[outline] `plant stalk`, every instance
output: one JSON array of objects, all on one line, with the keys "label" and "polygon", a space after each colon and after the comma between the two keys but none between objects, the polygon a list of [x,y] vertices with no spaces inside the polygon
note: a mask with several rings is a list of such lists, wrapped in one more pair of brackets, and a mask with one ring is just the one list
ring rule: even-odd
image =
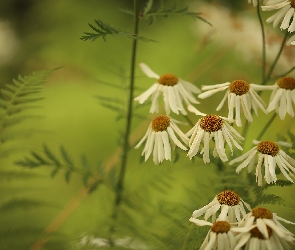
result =
[{"label": "plant stalk", "polygon": [[130,145],[129,144],[129,137],[131,129],[133,110],[134,89],[135,75],[135,70],[137,49],[137,45],[138,39],[135,38],[138,36],[139,22],[139,0],[134,0],[134,32],[133,34],[135,37],[132,44],[131,67],[129,93],[127,108],[126,124],[122,148],[123,146],[121,161],[120,170],[117,184],[116,189],[116,193],[114,202],[113,211],[111,216],[113,221],[110,230],[110,241],[113,246],[113,235],[116,230],[116,225],[118,217],[119,208],[122,201],[122,197],[124,186],[124,181],[128,158],[128,153]]},{"label": "plant stalk", "polygon": [[285,44],[288,37],[288,32],[286,32],[283,40],[279,51],[272,65],[271,66],[270,70],[268,71],[267,78],[266,76],[264,83],[263,81],[262,85],[265,85],[268,81],[270,78],[277,63],[281,55]]},{"label": "plant stalk", "polygon": [[266,81],[265,79],[266,75],[266,50],[265,33],[263,21],[261,16],[260,3],[258,0],[257,9],[257,13],[259,21],[261,27],[262,39],[262,86]]}]

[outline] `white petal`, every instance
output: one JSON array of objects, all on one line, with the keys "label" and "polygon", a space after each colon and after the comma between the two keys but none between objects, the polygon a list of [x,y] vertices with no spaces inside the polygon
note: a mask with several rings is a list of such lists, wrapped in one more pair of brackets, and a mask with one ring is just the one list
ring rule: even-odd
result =
[{"label": "white petal", "polygon": [[179,147],[184,150],[188,150],[187,149],[177,138],[174,133],[174,132],[171,127],[168,127],[167,130],[170,137],[175,144]]},{"label": "white petal", "polygon": [[241,119],[240,116],[240,98],[241,98],[240,96],[236,96],[235,98],[236,114],[236,120],[235,118],[236,122],[236,125],[239,127],[243,126],[242,125]]},{"label": "white petal", "polygon": [[216,111],[219,111],[223,106],[228,97],[228,93],[226,93],[220,103],[216,109]]},{"label": "white petal", "polygon": [[155,133],[156,132],[152,131],[150,136],[149,136],[147,141],[146,143],[147,147],[145,148],[143,152],[145,152],[145,162],[148,159],[152,152],[155,142]]},{"label": "white petal", "polygon": [[198,87],[191,83],[182,79],[179,79],[179,80],[183,85],[186,90],[192,92],[192,93],[196,93],[196,94],[201,92],[201,91]]},{"label": "white petal", "polygon": [[188,110],[191,112],[195,113],[197,115],[206,116],[206,114],[199,111],[193,106],[192,105],[188,105]]},{"label": "white petal", "polygon": [[171,160],[171,145],[170,147],[169,139],[168,135],[166,131],[162,131],[161,134],[162,140],[164,145],[165,157],[166,160]]},{"label": "white petal", "polygon": [[268,107],[267,110],[269,112],[273,110],[277,107],[277,103],[278,103],[282,95],[283,90],[280,88],[278,88],[275,93],[275,94],[271,100],[271,102],[270,102]]},{"label": "white petal", "polygon": [[152,72],[151,68],[144,63],[140,63],[139,65],[141,69],[148,77],[158,79],[161,77],[153,71]]},{"label": "white petal", "polygon": [[204,220],[200,220],[192,217],[189,219],[189,221],[194,223],[199,226],[211,226],[214,225],[210,222]]},{"label": "white petal", "polygon": [[224,87],[212,90],[209,90],[198,95],[198,98],[203,99],[207,98],[207,97],[211,96],[216,93],[224,90],[228,88],[228,86],[226,86]]},{"label": "white petal", "polygon": [[287,108],[286,91],[284,90],[283,89],[281,97],[278,112],[279,110],[279,116],[282,121],[285,117],[287,110]]},{"label": "white petal", "polygon": [[280,27],[282,29],[287,29],[289,27],[290,21],[294,13],[294,9],[292,8],[290,8],[286,14],[284,18]]},{"label": "white petal", "polygon": [[151,124],[148,128],[148,129],[144,136],[135,147],[136,149],[140,147],[142,143],[146,140],[146,137],[147,139],[149,135],[150,137],[151,131]]},{"label": "white petal", "polygon": [[154,93],[156,90],[157,92],[157,90],[159,86],[160,85],[156,83],[154,84],[146,91],[140,95],[138,97],[134,98],[134,100],[140,102],[138,103],[142,104],[148,99],[150,95]]}]

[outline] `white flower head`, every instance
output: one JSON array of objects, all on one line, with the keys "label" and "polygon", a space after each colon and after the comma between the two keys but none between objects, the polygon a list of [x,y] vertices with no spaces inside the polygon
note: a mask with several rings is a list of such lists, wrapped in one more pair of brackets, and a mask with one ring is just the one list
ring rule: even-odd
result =
[{"label": "white flower head", "polygon": [[145,155],[145,162],[153,151],[153,160],[155,164],[162,163],[164,159],[171,160],[171,150],[170,141],[174,142],[174,144],[184,150],[188,150],[183,144],[175,135],[176,133],[184,143],[188,145],[188,137],[181,131],[173,120],[168,116],[164,115],[160,115],[153,119],[153,120],[149,126],[147,132],[141,140],[134,148],[139,148],[146,139],[146,143],[142,153],[142,155]]},{"label": "white flower head", "polygon": [[295,30],[295,20],[294,16],[295,12],[295,0],[270,0],[266,1],[264,6],[262,6],[262,10],[265,11],[278,10],[277,12],[266,20],[267,24],[273,22],[273,27],[276,28],[278,24],[282,21],[280,28],[284,30],[286,29],[290,32],[294,32]]},{"label": "white flower head", "polygon": [[[241,156],[229,162],[230,166],[231,165],[238,162],[243,161],[237,168],[236,171],[238,173],[244,168],[248,165],[248,172],[252,171],[255,165],[256,165],[256,182],[258,182],[258,186],[262,186],[262,167],[264,163],[264,177],[265,181],[269,184],[274,182],[275,183],[277,179],[276,174],[276,167],[278,167],[282,173],[289,181],[294,182],[290,176],[294,176],[295,170],[295,160],[286,154],[279,146],[291,147],[292,145],[286,142],[276,142],[265,140],[267,141],[253,141],[256,145],[251,149],[247,152]],[[255,157],[258,152],[257,163],[256,162]]]},{"label": "white flower head", "polygon": [[261,86],[265,88],[271,89],[273,90],[270,97],[270,102],[267,111],[270,112],[274,109],[279,116],[282,121],[285,117],[287,113],[292,117],[294,117],[294,112],[293,108],[292,103],[295,104],[295,79],[291,77],[283,77],[278,79],[274,85],[270,86]]},{"label": "white flower head", "polygon": [[283,226],[279,221],[282,221],[286,223],[295,225],[295,224],[278,216],[274,213],[267,209],[258,207],[259,208],[254,208],[251,212],[247,214],[239,224],[237,230],[243,229],[239,235],[238,234],[236,238],[238,242],[235,250],[239,250],[242,246],[246,245],[245,249],[267,249],[280,250],[289,249],[288,243],[295,244],[295,240],[294,235]]},{"label": "white flower head", "polygon": [[157,79],[157,82],[153,84],[150,88],[140,95],[134,99],[141,104],[144,103],[151,95],[152,103],[150,110],[150,114],[151,113],[159,112],[158,101],[159,97],[162,93],[164,101],[166,114],[169,114],[171,111],[177,114],[182,113],[180,114],[186,115],[187,113],[183,105],[183,100],[188,107],[191,103],[196,104],[200,103],[193,97],[193,93],[200,93],[199,89],[191,83],[183,80],[172,74],[165,74],[160,76],[154,72],[144,63],[140,63],[140,67],[142,70],[148,77]]},{"label": "white flower head", "polygon": [[222,220],[216,221],[215,223],[211,223],[207,221],[195,219],[196,218],[190,218],[189,221],[194,223],[199,226],[211,226],[211,228],[207,234],[205,239],[202,244],[200,248],[202,250],[233,250],[236,245],[235,233],[234,229],[228,221]]},{"label": "white flower head", "polygon": [[204,115],[196,124],[186,135],[191,136],[189,142],[190,149],[187,155],[191,160],[200,150],[201,142],[203,142],[203,147],[200,152],[203,156],[204,163],[210,163],[209,153],[210,147],[209,149],[210,140],[214,141],[215,144],[213,154],[214,157],[218,157],[224,162],[228,160],[227,156],[225,152],[225,143],[227,143],[233,155],[233,149],[232,142],[238,149],[243,150],[239,144],[240,140],[244,139],[233,127],[229,125],[225,119],[217,115],[211,114],[208,115],[201,113],[191,106],[189,106],[188,109],[198,115]]},{"label": "white flower head", "polygon": [[256,7],[258,3],[259,0],[248,0],[248,3],[251,4],[252,3],[254,7]]},{"label": "white flower head", "polygon": [[251,207],[247,203],[242,200],[238,194],[230,190],[226,190],[219,193],[211,202],[200,209],[194,211],[192,215],[193,218],[198,218],[204,214],[204,220],[208,220],[212,215],[212,222],[216,222],[216,218],[229,221],[231,223],[235,223],[240,221],[246,214],[244,206],[251,212]]},{"label": "white flower head", "polygon": [[222,108],[226,100],[228,100],[228,107],[229,111],[228,116],[229,119],[235,119],[236,124],[240,127],[242,126],[241,117],[240,113],[243,112],[245,117],[249,122],[253,122],[252,114],[251,113],[251,108],[258,116],[257,109],[259,108],[265,113],[267,114],[266,107],[265,103],[263,101],[255,91],[255,89],[260,89],[259,85],[254,84],[250,84],[243,80],[233,80],[235,81],[225,83],[208,86],[203,86],[202,89],[206,91],[198,95],[199,98],[203,99],[208,97],[220,91],[227,90],[225,95],[220,103],[216,109],[218,112]]}]

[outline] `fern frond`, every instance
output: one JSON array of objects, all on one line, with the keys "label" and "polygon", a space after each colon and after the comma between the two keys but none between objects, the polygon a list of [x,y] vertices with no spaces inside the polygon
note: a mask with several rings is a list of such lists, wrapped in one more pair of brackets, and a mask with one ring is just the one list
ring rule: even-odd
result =
[{"label": "fern frond", "polygon": [[147,42],[155,42],[155,40],[150,39],[130,33],[123,31],[103,22],[104,21],[98,20],[94,20],[96,25],[88,24],[89,26],[93,31],[94,32],[84,32],[85,35],[80,38],[81,40],[86,41],[91,40],[89,41],[93,42],[99,38],[100,38],[101,36],[106,43],[106,37],[107,35],[116,36],[121,36],[126,37],[131,39],[135,39]]},{"label": "fern frond", "polygon": [[[19,75],[18,79],[13,80],[13,83],[5,86],[5,88],[0,90],[0,129],[1,143],[5,143],[6,141],[11,140],[17,137],[22,133],[21,130],[11,130],[10,128],[16,125],[20,124],[28,119],[34,119],[39,118],[42,116],[31,115],[24,111],[26,111],[40,106],[35,104],[45,98],[40,96],[39,95],[42,89],[42,85],[46,79],[54,70],[52,70],[47,70],[31,73],[33,74],[23,77]],[[24,133],[28,133],[28,131],[23,131]]]},{"label": "fern frond", "polygon": [[91,183],[89,184],[88,180],[93,177],[97,178],[94,180],[99,180],[96,185],[98,186],[102,179],[101,173],[95,173],[91,171],[90,166],[85,167],[86,163],[86,157],[82,162],[82,167],[77,167],[72,160],[66,149],[61,145],[59,149],[60,157],[53,153],[51,149],[47,145],[43,145],[43,152],[39,153],[32,151],[30,157],[26,157],[22,160],[16,161],[15,164],[22,167],[29,168],[35,168],[47,166],[52,168],[51,174],[50,174],[53,179],[58,173],[61,170],[65,171],[64,174],[64,178],[67,183],[69,183],[72,175],[74,173],[82,175],[82,180],[86,188],[90,184],[93,186],[95,184]]},{"label": "fern frond", "polygon": [[177,4],[175,1],[172,7],[165,9],[164,9],[162,0],[160,2],[160,6],[159,6],[153,10],[151,10],[153,2],[153,1],[150,0],[147,4],[147,5],[144,12],[143,18],[147,19],[148,21],[148,25],[151,25],[156,21],[157,17],[168,17],[172,15],[175,15],[188,16],[194,19],[198,19],[206,23],[211,26],[212,26],[210,22],[209,22],[201,16],[201,13],[189,11],[187,6],[179,9],[177,9]]},{"label": "fern frond", "polygon": [[35,173],[24,171],[8,170],[10,171],[0,170],[0,180],[6,180],[10,181],[16,179],[23,179],[25,180],[38,177],[38,176],[40,176]]},{"label": "fern frond", "polygon": [[282,197],[272,194],[264,194],[260,197],[254,202],[253,206],[256,206],[260,204],[270,204],[274,205],[278,204],[279,205],[284,205],[285,207],[285,201]]},{"label": "fern frond", "polygon": [[0,212],[1,214],[7,212],[12,212],[12,210],[28,210],[44,206],[46,206],[50,205],[42,201],[32,199],[24,198],[14,198],[0,205]]}]

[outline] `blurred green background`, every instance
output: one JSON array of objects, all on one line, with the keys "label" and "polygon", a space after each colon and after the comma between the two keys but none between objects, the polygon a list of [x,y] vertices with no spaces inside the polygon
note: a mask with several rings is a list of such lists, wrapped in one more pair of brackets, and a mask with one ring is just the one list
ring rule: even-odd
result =
[{"label": "blurred green background", "polygon": [[[127,31],[133,31],[132,17],[118,10],[132,8],[133,4],[132,0],[89,0],[85,1],[71,0],[56,1],[42,0],[11,0],[0,2],[0,50],[2,58],[0,62],[0,83],[2,88],[19,74],[28,75],[37,70],[61,68],[53,72],[44,85],[43,95],[45,99],[40,102],[41,108],[31,111],[30,114],[42,115],[42,119],[28,120],[20,127],[34,130],[33,134],[2,146],[3,150],[10,148],[21,148],[16,152],[1,159],[1,169],[18,171],[20,167],[15,166],[14,162],[28,156],[31,151],[41,152],[44,142],[58,155],[60,144],[65,147],[74,161],[79,163],[81,155],[85,155],[94,170],[100,161],[108,165],[118,147],[119,131],[124,130],[124,122],[115,120],[116,114],[98,104],[98,100],[93,97],[99,95],[126,98],[126,92],[113,89],[99,82],[103,81],[118,84],[122,81],[121,72],[125,74],[124,80],[127,85],[130,66],[131,39],[121,37],[107,37],[106,42],[101,39],[94,42],[85,42],[79,39],[84,33],[91,31],[87,23],[93,23],[96,18]],[[146,21],[140,24],[140,35],[159,41],[155,43],[139,42],[137,62],[145,62],[159,74],[171,72],[199,86],[225,82],[240,78],[259,84],[261,77],[261,58],[256,55],[250,60],[245,60],[232,44],[225,44],[218,40],[210,39],[210,33],[217,32],[213,28],[189,17],[173,16],[168,18],[160,18],[153,26],[148,26]],[[69,184],[64,181],[64,175],[62,170],[53,180],[50,176],[51,168],[28,170],[27,173],[39,175],[32,179],[0,179],[1,204],[17,196],[38,199],[47,205],[36,209],[18,210],[0,214],[0,237],[8,245],[16,241],[23,243],[14,249],[29,249],[41,236],[35,232],[18,234],[14,229],[33,227],[44,231],[66,207],[73,198],[78,197],[83,185],[80,174],[74,174]],[[139,163],[142,149],[130,151],[129,162],[125,184],[127,194],[140,189],[144,183],[155,185],[157,180],[166,176],[169,188],[164,192],[153,190],[149,198],[155,205],[162,202],[181,203],[193,210],[205,205],[220,191],[220,174],[213,164],[204,165],[198,158],[192,163],[186,158],[184,152],[180,152],[180,159],[175,163],[166,162],[160,166],[154,166],[151,159],[144,163]],[[82,234],[93,234],[98,237],[107,237],[114,194],[106,185],[84,198],[77,198],[78,204],[56,229],[55,238],[51,238],[41,249],[70,249],[69,244],[74,244]],[[255,20],[255,9],[245,1],[212,1],[205,2],[226,9],[232,19],[240,15]],[[272,188],[268,191],[282,196],[286,201],[286,206],[268,206],[282,217],[294,221],[294,187],[287,187],[282,190],[278,188]],[[155,212],[156,217],[149,220],[137,214],[132,219],[139,225],[148,227],[138,229],[140,235],[149,231],[164,236],[167,221]],[[278,140],[276,135],[294,127],[293,119],[288,116],[283,122],[276,119],[271,129],[265,134],[264,139]],[[148,115],[148,108],[144,107],[140,111],[142,115],[147,116],[147,120],[134,119],[132,130],[137,141],[144,134],[152,115]],[[260,112],[260,117],[251,124],[245,147],[249,150],[252,141],[266,122],[267,116]],[[213,113],[223,93],[202,101],[198,108],[205,113]],[[152,81],[143,75],[137,66],[136,71],[136,95],[151,85]],[[204,2],[187,0],[180,3],[180,7],[187,5],[196,12],[210,8]],[[193,200],[188,190],[192,190],[200,195]],[[212,14],[209,9],[203,16],[209,21]],[[269,93],[263,95],[263,99],[268,102]],[[170,7],[174,1],[164,1]],[[189,131],[188,126],[182,126],[183,131]],[[220,114],[226,116],[225,107]],[[196,123],[197,117],[189,116]],[[199,32],[207,28],[209,33]],[[0,249],[10,249],[2,247],[0,240]],[[294,226],[289,229],[295,232]],[[143,7],[146,1],[141,1]],[[5,235],[8,229],[11,233]]]}]

